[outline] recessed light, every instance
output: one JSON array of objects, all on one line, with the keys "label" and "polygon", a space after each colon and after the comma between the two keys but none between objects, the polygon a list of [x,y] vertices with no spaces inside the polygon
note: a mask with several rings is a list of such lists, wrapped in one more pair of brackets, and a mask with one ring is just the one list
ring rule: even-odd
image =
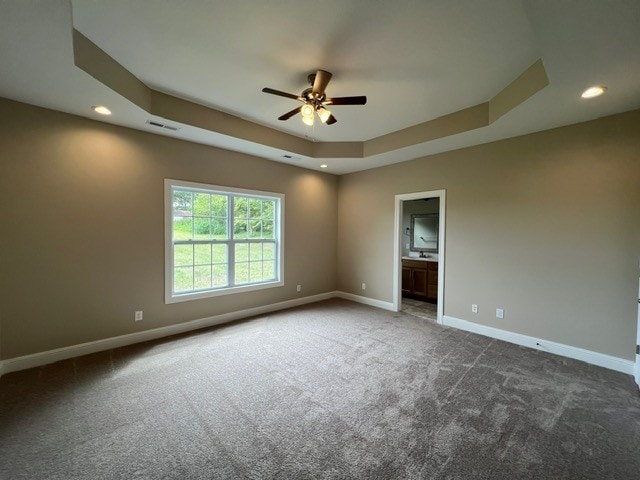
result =
[{"label": "recessed light", "polygon": [[324,168],[323,169],[328,167],[328,166],[327,164],[324,164],[320,165],[320,168]]},{"label": "recessed light", "polygon": [[95,112],[100,114],[103,115],[111,115],[112,112],[105,106],[101,105],[96,105],[98,106],[92,106],[92,108]]},{"label": "recessed light", "polygon": [[592,86],[584,91],[581,96],[583,98],[593,98],[602,95],[607,89],[607,87],[601,86]]}]

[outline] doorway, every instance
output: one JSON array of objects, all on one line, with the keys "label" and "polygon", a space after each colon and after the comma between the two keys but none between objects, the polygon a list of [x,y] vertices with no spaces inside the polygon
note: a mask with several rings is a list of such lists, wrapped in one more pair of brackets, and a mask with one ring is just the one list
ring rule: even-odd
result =
[{"label": "doorway", "polygon": [[[437,323],[442,324],[443,316],[444,294],[445,234],[446,190],[437,190],[395,195],[394,244],[393,307],[394,311],[402,311],[404,302],[406,308],[413,310],[420,316],[423,311],[426,319],[435,315]],[[433,221],[437,214],[437,232],[433,233],[434,238],[426,238],[418,233],[415,239],[411,236],[417,231],[416,221],[424,219],[425,222]],[[427,213],[411,215],[411,227],[407,226],[408,217],[405,211],[405,207],[416,209],[416,200],[424,202]],[[437,288],[428,282],[437,278]],[[433,199],[437,199],[428,209],[426,205]],[[416,288],[406,286],[409,280]],[[404,277],[404,292],[407,297],[403,299],[403,275]],[[409,204],[404,202],[414,202]]]}]

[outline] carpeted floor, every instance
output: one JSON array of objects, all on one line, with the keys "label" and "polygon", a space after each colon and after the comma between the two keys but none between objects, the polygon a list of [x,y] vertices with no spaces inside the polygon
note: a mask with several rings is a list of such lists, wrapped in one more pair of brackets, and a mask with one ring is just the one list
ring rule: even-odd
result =
[{"label": "carpeted floor", "polygon": [[330,300],[180,337],[108,351],[26,371],[8,374],[0,379],[0,479],[320,479],[634,479],[640,476],[640,396],[630,376],[449,328],[403,313],[396,314],[342,300]]}]

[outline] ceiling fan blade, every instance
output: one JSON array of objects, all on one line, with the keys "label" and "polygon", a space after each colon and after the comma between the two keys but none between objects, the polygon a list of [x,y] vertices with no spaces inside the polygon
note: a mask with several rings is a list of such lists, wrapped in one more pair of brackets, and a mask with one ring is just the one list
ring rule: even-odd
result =
[{"label": "ceiling fan blade", "polygon": [[296,100],[303,101],[305,100],[297,95],[296,95],[284,92],[266,87],[262,89],[262,92],[280,96],[293,99]]},{"label": "ceiling fan blade", "polygon": [[326,124],[329,125],[335,124],[337,121],[337,119],[332,115],[331,114],[327,120]]},{"label": "ceiling fan blade", "polygon": [[366,104],[367,100],[366,96],[353,96],[351,97],[344,97],[328,98],[321,104],[328,105],[362,105]]},{"label": "ceiling fan blade", "polygon": [[296,114],[299,113],[302,107],[298,107],[278,117],[278,120],[287,120]]},{"label": "ceiling fan blade", "polygon": [[315,78],[312,89],[312,93],[318,97],[322,96],[332,76],[332,73],[322,70],[318,70],[315,75]]}]

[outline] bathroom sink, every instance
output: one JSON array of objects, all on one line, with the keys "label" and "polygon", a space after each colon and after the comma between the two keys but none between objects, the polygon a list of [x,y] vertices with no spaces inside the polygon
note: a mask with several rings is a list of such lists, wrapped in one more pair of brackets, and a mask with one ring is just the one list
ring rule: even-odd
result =
[{"label": "bathroom sink", "polygon": [[425,258],[415,257],[403,256],[402,259],[405,260],[412,260],[432,262],[437,262],[437,259],[433,258]]}]

